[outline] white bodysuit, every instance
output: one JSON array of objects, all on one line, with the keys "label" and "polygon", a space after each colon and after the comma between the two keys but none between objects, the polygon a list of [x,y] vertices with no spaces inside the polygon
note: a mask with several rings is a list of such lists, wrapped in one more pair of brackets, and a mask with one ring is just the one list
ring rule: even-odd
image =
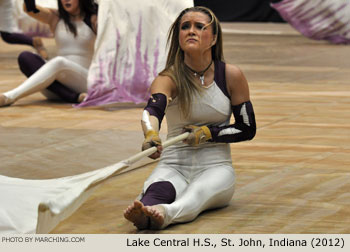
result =
[{"label": "white bodysuit", "polygon": [[[231,199],[234,192],[235,176],[231,158],[230,146],[226,143],[206,143],[197,147],[192,147],[184,143],[180,143],[164,149],[158,165],[144,184],[144,193],[152,183],[160,181],[168,181],[172,183],[176,190],[176,198],[174,202],[170,204],[162,204],[166,211],[166,216],[163,228],[172,223],[187,222],[196,218],[199,213],[207,209],[226,206]],[[168,138],[181,134],[184,126],[191,125],[203,126],[204,125],[214,125],[219,126],[228,125],[231,117],[231,103],[229,99],[220,89],[214,81],[211,85],[203,90],[202,94],[197,94],[193,99],[191,110],[191,114],[188,119],[181,118],[176,98],[169,105],[167,109],[166,115],[168,127]]]},{"label": "white bodysuit", "polygon": [[88,69],[92,59],[94,48],[94,44],[96,36],[90,27],[83,21],[76,21],[77,34],[76,38],[66,27],[63,20],[60,19],[56,27],[54,35],[57,47],[57,54],[58,56],[50,60],[18,87],[3,94],[7,97],[9,104],[20,98],[31,94],[40,91],[48,98],[53,99],[58,98],[53,93],[46,89],[54,80],[56,80],[78,93],[87,92],[87,83]]}]

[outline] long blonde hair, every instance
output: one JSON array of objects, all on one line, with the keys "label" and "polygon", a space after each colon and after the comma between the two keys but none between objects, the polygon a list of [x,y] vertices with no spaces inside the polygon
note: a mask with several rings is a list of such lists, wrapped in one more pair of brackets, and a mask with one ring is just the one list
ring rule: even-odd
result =
[{"label": "long blonde hair", "polygon": [[216,36],[216,43],[211,48],[212,60],[214,61],[218,60],[223,62],[223,53],[222,32],[220,24],[214,13],[208,8],[199,6],[187,8],[181,12],[170,28],[167,41],[167,45],[169,46],[169,50],[165,69],[159,75],[169,76],[176,84],[177,92],[178,105],[182,116],[188,117],[190,113],[190,107],[192,102],[192,98],[195,93],[202,91],[196,84],[196,80],[193,74],[184,63],[184,53],[179,44],[179,35],[181,18],[188,12],[200,12],[206,14],[210,19],[210,23],[203,28],[212,25],[213,35]]}]

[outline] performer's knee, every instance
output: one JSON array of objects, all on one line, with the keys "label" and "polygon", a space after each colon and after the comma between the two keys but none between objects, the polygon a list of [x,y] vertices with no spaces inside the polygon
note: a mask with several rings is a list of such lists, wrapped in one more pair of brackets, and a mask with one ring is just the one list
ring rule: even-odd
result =
[{"label": "performer's knee", "polygon": [[45,64],[45,61],[37,55],[33,53],[28,51],[23,51],[18,57],[18,62],[20,70],[28,77],[32,75],[34,73],[44,64]]},{"label": "performer's knee", "polygon": [[160,181],[152,184],[148,187],[141,201],[145,205],[168,204],[173,203],[176,197],[176,190],[172,183],[171,183],[167,181]]},{"label": "performer's knee", "polygon": [[55,65],[55,69],[59,71],[63,69],[67,66],[69,61],[65,58],[61,56],[58,56],[54,58],[47,63],[53,64]]}]

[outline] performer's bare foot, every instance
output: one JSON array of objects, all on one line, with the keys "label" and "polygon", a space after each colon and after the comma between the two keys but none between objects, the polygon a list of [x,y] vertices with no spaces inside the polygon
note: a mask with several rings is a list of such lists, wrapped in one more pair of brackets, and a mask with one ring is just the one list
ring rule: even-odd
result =
[{"label": "performer's bare foot", "polygon": [[127,207],[127,208],[124,212],[124,217],[128,220],[132,222],[140,230],[148,228],[149,222],[149,217],[143,212],[144,207],[143,203],[137,200],[135,200],[131,205]]},{"label": "performer's bare foot", "polygon": [[150,217],[150,228],[153,229],[161,229],[163,224],[164,224],[165,212],[165,210],[163,206],[159,205],[155,205],[153,206],[145,206],[143,209],[143,210],[146,215]]},{"label": "performer's bare foot", "polygon": [[80,93],[78,97],[77,102],[80,103],[84,101],[87,96],[87,93]]}]

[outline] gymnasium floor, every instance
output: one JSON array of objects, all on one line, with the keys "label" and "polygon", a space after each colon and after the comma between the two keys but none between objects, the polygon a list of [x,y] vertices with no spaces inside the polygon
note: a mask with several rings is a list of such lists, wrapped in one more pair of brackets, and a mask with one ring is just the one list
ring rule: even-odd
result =
[{"label": "gymnasium floor", "polygon": [[[237,176],[236,191],[230,205],[225,208],[204,213],[191,223],[172,226],[162,231],[143,231],[139,233],[346,233],[350,233],[350,59],[350,46],[330,44],[326,42],[310,40],[300,35],[286,24],[237,24],[224,24],[224,48],[226,62],[238,65],[244,72],[250,85],[251,99],[254,106],[258,128],[254,141],[231,144],[233,162]],[[142,139],[140,124],[141,106],[127,105],[96,109],[75,109],[69,104],[47,102],[40,93],[24,98],[11,107],[0,108],[0,175],[34,179],[55,178],[77,174],[107,166],[139,152]],[[106,182],[70,217],[57,226],[51,233],[108,233],[121,234],[139,232],[123,218],[123,210],[139,193],[145,180],[157,163],[145,159],[131,170]],[[9,45],[0,40],[0,93],[15,87],[25,79],[18,69],[16,58],[20,51],[32,49],[25,46]],[[51,56],[55,55],[54,42],[50,39],[44,39]],[[163,134],[167,127],[163,124]]]}]

